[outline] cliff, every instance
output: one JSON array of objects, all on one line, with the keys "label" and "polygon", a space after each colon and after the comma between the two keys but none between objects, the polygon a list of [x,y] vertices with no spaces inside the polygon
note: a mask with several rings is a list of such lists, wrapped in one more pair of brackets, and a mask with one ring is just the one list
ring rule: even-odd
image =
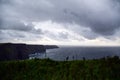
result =
[{"label": "cliff", "polygon": [[38,53],[45,52],[46,50],[46,48],[42,45],[33,45],[19,44],[6,43],[2,43],[1,45],[0,43],[0,61],[7,60],[17,60],[28,59],[29,55],[28,57],[29,54]]},{"label": "cliff", "polygon": [[58,46],[54,45],[47,45],[43,46],[47,49],[49,49],[60,48]]}]

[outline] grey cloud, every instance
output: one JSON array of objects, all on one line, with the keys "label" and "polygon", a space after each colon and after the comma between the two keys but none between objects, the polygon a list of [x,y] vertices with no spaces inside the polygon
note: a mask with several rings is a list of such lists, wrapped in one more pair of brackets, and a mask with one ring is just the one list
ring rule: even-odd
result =
[{"label": "grey cloud", "polygon": [[25,23],[23,23],[18,20],[10,18],[4,18],[0,19],[0,29],[8,29],[21,30],[26,31],[32,28],[33,27],[28,27],[23,24]]},{"label": "grey cloud", "polygon": [[[112,9],[108,11],[110,12],[105,11],[102,13],[103,12],[99,13],[97,11],[97,13],[93,11],[94,12],[90,11],[88,13],[83,11],[84,12],[77,13],[74,11],[75,12],[67,11],[66,9],[66,14],[68,14],[75,18],[74,20],[75,20],[74,22],[81,25],[88,27],[90,27],[93,31],[102,35],[110,35],[114,34],[115,30],[119,28],[120,26],[120,18],[119,13],[120,13],[119,11],[115,10],[113,9],[115,8],[110,8]],[[119,10],[120,8],[118,9]]]},{"label": "grey cloud", "polygon": [[42,37],[42,36],[38,34],[35,35],[31,33],[19,31],[13,30],[0,30],[0,42],[14,42],[18,41],[16,42],[21,41],[21,42],[28,41],[35,41],[39,38],[40,40]]},{"label": "grey cloud", "polygon": [[[41,33],[42,35],[42,30],[37,30],[33,27],[35,26],[25,26],[25,25],[20,23],[20,21],[24,20],[29,22],[36,21],[40,21],[51,20],[57,23],[63,23],[61,24],[67,23],[72,24],[74,23],[79,25],[82,26],[90,28],[93,33],[89,34],[90,32],[86,33],[81,32],[78,30],[82,28],[80,27],[77,29],[75,29],[73,30],[78,32],[76,33],[82,34],[90,39],[92,39],[98,36],[98,34],[103,36],[106,36],[113,35],[115,32],[120,26],[120,15],[119,17],[120,11],[120,5],[119,0],[96,0],[98,1],[94,0],[36,0],[32,1],[28,0],[11,0],[7,1],[5,0],[1,0],[0,3],[2,7],[0,9],[2,11],[0,14],[0,29],[11,29],[25,31],[29,31],[35,33]],[[63,36],[67,37],[68,36],[62,35]],[[97,34],[95,34],[96,32]]]},{"label": "grey cloud", "polygon": [[104,36],[105,38],[110,40],[113,41],[118,40],[116,39],[120,38],[120,28],[118,29],[117,29],[114,35]]},{"label": "grey cloud", "polygon": [[43,35],[53,40],[62,41],[69,41],[70,37],[69,39],[70,34],[66,32],[62,31],[63,32],[54,32],[56,33],[49,31],[45,31],[43,32],[47,34]]},{"label": "grey cloud", "polygon": [[[36,33],[41,34],[42,34],[42,30],[38,29],[35,29],[35,28],[33,24],[29,24],[25,25],[24,23],[17,20],[10,20],[12,19],[5,20],[5,18],[3,22],[3,20],[0,21],[1,25],[0,23],[0,29],[3,30],[12,30],[23,31],[28,32],[35,33],[38,34]],[[4,23],[4,21],[5,21],[5,22]]]},{"label": "grey cloud", "polygon": [[24,23],[17,20],[13,20],[11,19],[5,20],[4,18],[5,23],[4,21],[3,23],[1,19],[0,23],[1,21],[0,28],[0,42],[10,42],[8,41],[13,42],[16,40],[22,41],[26,41],[27,39],[27,41],[34,40],[38,38],[42,38],[43,33],[41,29],[35,29],[34,25],[33,24],[29,24],[25,25]]},{"label": "grey cloud", "polygon": [[18,32],[11,30],[7,32],[8,35],[14,39],[15,38],[25,38],[27,36],[22,32],[20,32],[16,31]]},{"label": "grey cloud", "polygon": [[66,32],[60,32],[59,35],[60,38],[64,39],[68,39],[69,34]]}]

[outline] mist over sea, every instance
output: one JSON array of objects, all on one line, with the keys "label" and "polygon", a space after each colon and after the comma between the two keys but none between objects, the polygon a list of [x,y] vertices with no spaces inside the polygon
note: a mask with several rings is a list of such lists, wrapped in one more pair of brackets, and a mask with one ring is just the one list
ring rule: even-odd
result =
[{"label": "mist over sea", "polygon": [[64,46],[54,49],[48,49],[46,52],[46,53],[39,55],[38,56],[37,58],[49,58],[55,60],[63,60],[61,61],[66,60],[67,57],[69,61],[70,60],[79,60],[83,59],[83,57],[86,59],[97,59],[109,56],[111,57],[114,56],[119,56],[120,58],[120,47],[72,47]]}]

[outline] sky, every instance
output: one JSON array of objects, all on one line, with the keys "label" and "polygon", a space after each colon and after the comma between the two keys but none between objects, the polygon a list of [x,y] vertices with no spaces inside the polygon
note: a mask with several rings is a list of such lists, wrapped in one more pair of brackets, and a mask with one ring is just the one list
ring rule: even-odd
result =
[{"label": "sky", "polygon": [[51,44],[62,45],[70,45],[91,46],[120,46],[120,1],[118,0],[0,0],[0,42],[3,43],[9,42],[18,43],[39,44],[46,44],[53,45]]}]

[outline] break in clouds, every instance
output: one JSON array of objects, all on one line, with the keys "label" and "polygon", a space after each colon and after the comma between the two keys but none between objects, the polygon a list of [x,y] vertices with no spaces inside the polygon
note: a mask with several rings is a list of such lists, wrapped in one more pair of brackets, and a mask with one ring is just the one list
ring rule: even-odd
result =
[{"label": "break in clouds", "polygon": [[120,35],[119,37],[120,31],[120,4],[119,0],[0,0],[0,40],[3,41],[19,40],[23,41],[36,40],[48,39],[46,40],[52,39],[58,41],[65,41],[76,40],[80,41],[91,40],[101,37],[111,40],[118,39],[120,40]]}]

